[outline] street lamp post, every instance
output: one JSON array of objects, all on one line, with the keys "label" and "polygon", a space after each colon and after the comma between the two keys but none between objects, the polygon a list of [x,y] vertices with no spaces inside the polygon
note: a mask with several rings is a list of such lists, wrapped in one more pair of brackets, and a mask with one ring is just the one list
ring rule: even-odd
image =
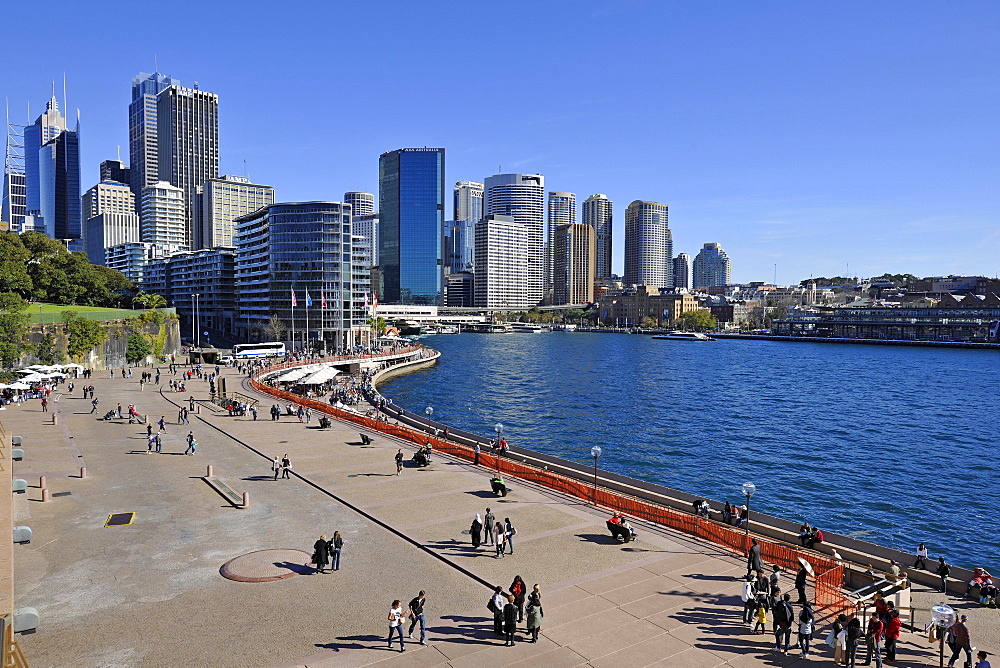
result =
[{"label": "street lamp post", "polygon": [[498,422],[495,426],[494,429],[497,434],[496,449],[495,456],[497,468],[497,475],[500,476],[500,456],[502,453],[500,445],[503,431],[503,424]]},{"label": "street lamp post", "polygon": [[742,486],[742,491],[745,496],[746,500],[747,511],[746,534],[749,535],[750,509],[750,501],[753,494],[755,493],[756,489],[755,485],[751,482],[745,482]]},{"label": "street lamp post", "polygon": [[598,460],[602,453],[602,449],[598,446],[593,446],[590,453],[594,460],[594,475],[593,498],[593,504],[597,506],[596,495],[598,476]]},{"label": "street lamp post", "polygon": [[951,628],[955,623],[956,619],[956,615],[953,609],[948,605],[944,603],[935,604],[931,609],[931,621],[937,627],[939,642],[939,667],[943,668],[944,664],[944,639],[947,629]]},{"label": "street lamp post", "polygon": [[434,430],[429,422],[432,418],[434,411],[433,407],[427,406],[425,409],[425,413],[428,419],[428,423],[427,428],[429,433],[434,433]]}]

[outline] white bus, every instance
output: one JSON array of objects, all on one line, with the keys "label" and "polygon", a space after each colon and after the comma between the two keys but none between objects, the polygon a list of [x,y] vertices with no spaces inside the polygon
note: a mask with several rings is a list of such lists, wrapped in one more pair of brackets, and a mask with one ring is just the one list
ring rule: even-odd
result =
[{"label": "white bus", "polygon": [[286,350],[284,343],[278,342],[265,342],[263,343],[256,343],[238,344],[233,347],[232,352],[232,357],[236,360],[242,360],[258,358],[285,356]]}]

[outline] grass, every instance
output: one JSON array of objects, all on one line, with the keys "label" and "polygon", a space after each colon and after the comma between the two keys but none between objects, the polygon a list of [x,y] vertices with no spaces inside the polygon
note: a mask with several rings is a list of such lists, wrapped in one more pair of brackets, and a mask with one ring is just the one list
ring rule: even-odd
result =
[{"label": "grass", "polygon": [[63,322],[62,311],[72,311],[82,317],[102,321],[115,320],[138,316],[143,310],[105,308],[101,307],[31,303],[27,310],[33,323],[52,323]]}]

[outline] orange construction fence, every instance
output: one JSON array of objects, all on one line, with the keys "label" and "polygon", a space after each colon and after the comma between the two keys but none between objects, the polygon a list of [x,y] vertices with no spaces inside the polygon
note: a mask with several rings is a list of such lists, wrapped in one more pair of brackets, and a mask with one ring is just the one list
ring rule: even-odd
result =
[{"label": "orange construction fence", "polygon": [[[485,468],[495,470],[501,475],[528,481],[592,504],[661,525],[720,546],[738,555],[748,555],[751,538],[755,538],[760,546],[762,559],[791,572],[800,568],[799,557],[806,559],[814,570],[815,608],[828,614],[853,613],[855,604],[842,593],[843,565],[826,555],[756,535],[752,536],[734,526],[610,490],[585,481],[490,453],[480,452],[479,464]],[[433,449],[472,462],[475,455],[472,447],[439,438],[409,427],[391,424],[271,387],[257,381],[256,375],[251,378],[251,384],[258,390],[288,402],[292,402],[375,431],[419,445],[431,444]],[[279,369],[298,364],[282,364]],[[274,366],[265,371],[274,372]]]}]

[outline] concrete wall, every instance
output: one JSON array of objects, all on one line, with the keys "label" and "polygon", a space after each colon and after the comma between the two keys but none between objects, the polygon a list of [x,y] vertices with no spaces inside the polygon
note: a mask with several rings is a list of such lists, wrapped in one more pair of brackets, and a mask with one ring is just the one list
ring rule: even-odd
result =
[{"label": "concrete wall", "polygon": [[[67,340],[66,327],[64,323],[35,323],[29,326],[28,340],[34,344],[39,343],[47,333],[54,336],[56,348],[64,354],[66,362],[75,361],[92,370],[103,370],[128,366],[126,359],[127,341],[129,333],[123,320],[102,321],[106,334],[105,341],[78,359],[71,359],[66,352]],[[179,323],[175,320],[166,320],[163,324],[166,336],[163,355],[168,356],[173,355],[179,357],[181,346]],[[141,332],[152,337],[159,336],[161,325],[154,323],[144,323],[141,327]],[[40,363],[37,357],[25,354],[18,362],[19,366],[24,366]],[[148,363],[156,363],[155,357],[149,356]]]}]

